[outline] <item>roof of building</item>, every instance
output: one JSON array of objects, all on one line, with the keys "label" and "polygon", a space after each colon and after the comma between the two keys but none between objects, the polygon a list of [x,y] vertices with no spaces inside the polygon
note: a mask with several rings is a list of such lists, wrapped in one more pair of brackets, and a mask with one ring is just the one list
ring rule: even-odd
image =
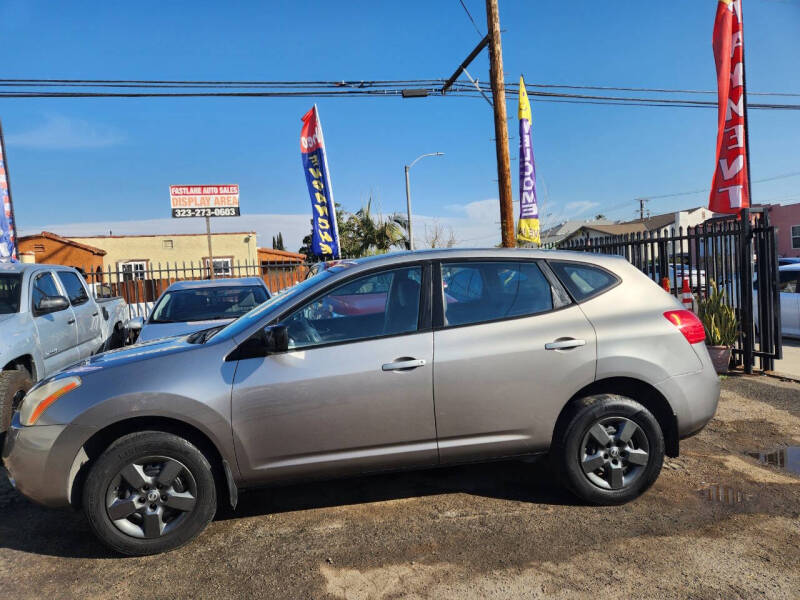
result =
[{"label": "roof of building", "polygon": [[[142,234],[120,235],[77,235],[71,236],[71,238],[78,239],[88,239],[93,238],[97,239],[112,238],[130,238],[153,237],[164,237],[168,238],[175,237],[206,237],[208,233],[156,233],[152,234]],[[239,232],[212,232],[211,236],[232,235],[251,235],[255,236],[257,232],[251,231],[243,231]]]},{"label": "roof of building", "polygon": [[81,243],[68,238],[63,237],[51,232],[45,231],[40,232],[42,233],[29,235],[18,238],[18,242],[28,241],[43,238],[58,242],[85,250],[93,254],[101,256],[106,255],[106,251],[91,245]]},{"label": "roof of building", "polygon": [[[651,231],[661,229],[675,224],[675,212],[650,216],[644,219],[639,219],[628,221],[622,224],[642,224],[647,231]],[[692,212],[697,209],[692,209],[685,212]]]},{"label": "roof of building", "polygon": [[587,231],[594,231],[602,234],[611,235],[621,235],[633,233],[638,233],[647,231],[646,226],[639,222],[632,222],[630,223],[623,223],[601,224],[596,225],[592,224],[585,224],[572,234],[576,233],[582,230]]},{"label": "roof of building", "polygon": [[584,226],[592,226],[596,224],[610,224],[613,222],[606,219],[599,219],[595,220],[570,220],[546,229],[541,232],[541,236],[543,243],[556,243],[561,240],[570,235],[579,229]]},{"label": "roof of building", "polygon": [[306,256],[300,253],[293,252],[262,247],[258,247],[257,251],[259,255],[259,260],[264,260],[276,262],[290,262],[305,261]]}]

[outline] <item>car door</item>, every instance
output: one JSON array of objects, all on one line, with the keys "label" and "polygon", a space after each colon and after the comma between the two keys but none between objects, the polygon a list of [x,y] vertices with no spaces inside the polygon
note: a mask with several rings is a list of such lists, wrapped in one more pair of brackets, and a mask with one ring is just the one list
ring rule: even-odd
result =
[{"label": "car door", "polygon": [[779,273],[779,291],[781,306],[782,333],[786,335],[796,336],[800,336],[800,271],[796,270],[782,269]]},{"label": "car door", "polygon": [[573,303],[545,264],[534,261],[444,261],[440,267],[440,276],[434,279],[434,344],[435,350],[434,395],[440,459],[445,462],[513,455],[548,448],[555,421],[562,407],[577,389],[593,381],[596,367],[596,347],[594,330],[577,305]]},{"label": "car door", "polygon": [[91,301],[84,282],[77,274],[71,271],[58,270],[56,274],[68,298],[76,321],[77,331],[77,346],[79,358],[84,358],[90,356],[99,349],[102,344],[102,319],[99,308],[95,302]]},{"label": "car door", "polygon": [[438,459],[433,408],[432,381],[433,336],[430,329],[429,269],[420,264],[389,268],[354,277],[289,310],[280,321],[289,329],[290,351],[261,358],[239,360],[232,389],[232,420],[237,457],[242,475],[250,482],[362,472],[388,468],[435,464]]},{"label": "car door", "polygon": [[53,273],[49,271],[33,274],[31,281],[31,310],[35,326],[37,330],[41,352],[44,360],[45,373],[40,378],[45,377],[80,359],[77,346],[77,330],[76,321],[71,306],[59,311],[41,314],[35,309],[38,303],[44,296],[61,296],[65,294],[57,284]]}]

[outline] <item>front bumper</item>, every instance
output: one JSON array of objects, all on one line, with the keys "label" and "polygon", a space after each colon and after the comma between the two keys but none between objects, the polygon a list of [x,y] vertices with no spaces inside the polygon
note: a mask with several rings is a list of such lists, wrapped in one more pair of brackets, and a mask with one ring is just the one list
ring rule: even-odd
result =
[{"label": "front bumper", "polygon": [[8,430],[2,452],[2,459],[12,484],[23,494],[35,502],[48,506],[57,507],[70,505],[70,472],[77,450],[70,441],[76,432],[66,435],[72,426],[52,425],[25,427],[20,425],[18,413],[16,413]]}]

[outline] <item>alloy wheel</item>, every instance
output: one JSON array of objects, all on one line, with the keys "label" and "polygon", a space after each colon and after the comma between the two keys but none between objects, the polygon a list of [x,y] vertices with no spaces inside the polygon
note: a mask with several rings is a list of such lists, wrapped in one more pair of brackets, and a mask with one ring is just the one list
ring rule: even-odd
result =
[{"label": "alloy wheel", "polygon": [[180,461],[164,456],[147,456],[130,463],[119,471],[111,480],[106,493],[106,510],[110,519],[117,529],[132,537],[149,539],[161,537],[178,528],[193,511],[197,502],[197,484],[191,473]]},{"label": "alloy wheel", "polygon": [[608,490],[620,490],[630,485],[642,475],[649,461],[649,445],[647,437],[641,427],[632,420],[624,417],[607,417],[599,420],[590,427],[584,436],[580,449],[579,460],[582,471],[589,481],[598,487]]}]

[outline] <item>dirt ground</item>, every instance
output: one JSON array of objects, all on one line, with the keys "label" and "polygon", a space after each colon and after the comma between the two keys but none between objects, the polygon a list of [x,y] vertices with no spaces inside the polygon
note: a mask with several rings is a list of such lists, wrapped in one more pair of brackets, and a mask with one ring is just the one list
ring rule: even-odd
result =
[{"label": "dirt ground", "polygon": [[684,442],[680,459],[668,460],[656,485],[639,500],[619,508],[582,507],[553,484],[543,461],[499,463],[301,485],[242,495],[239,511],[220,516],[199,539],[187,547],[163,556],[131,559],[110,555],[94,540],[79,513],[41,509],[15,493],[3,476],[0,486],[0,592],[6,598],[410,598],[794,598],[800,597],[800,477],[747,456],[748,451],[768,451],[800,443],[800,385],[762,377],[731,377],[725,380],[718,415],[701,434]]}]

